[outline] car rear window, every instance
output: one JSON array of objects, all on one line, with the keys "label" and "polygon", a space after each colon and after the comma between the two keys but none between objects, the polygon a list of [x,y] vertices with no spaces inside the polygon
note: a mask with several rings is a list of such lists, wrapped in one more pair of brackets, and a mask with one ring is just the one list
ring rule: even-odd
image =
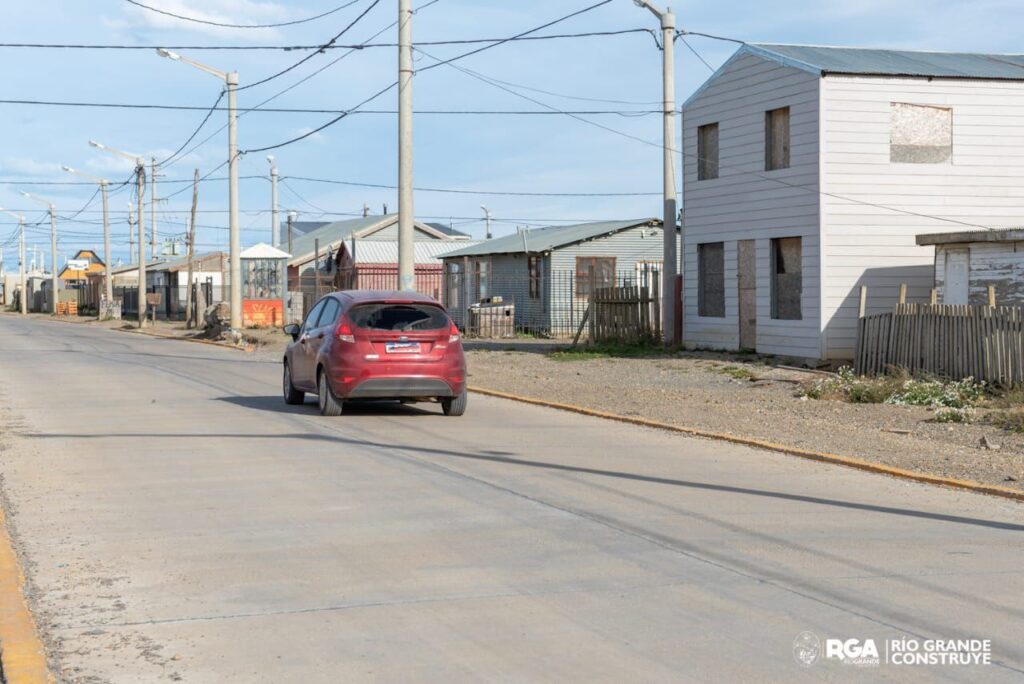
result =
[{"label": "car rear window", "polygon": [[449,324],[448,316],[440,307],[416,304],[369,304],[354,307],[348,314],[351,321],[356,327],[363,329],[395,331],[415,331],[438,330],[447,328]]}]

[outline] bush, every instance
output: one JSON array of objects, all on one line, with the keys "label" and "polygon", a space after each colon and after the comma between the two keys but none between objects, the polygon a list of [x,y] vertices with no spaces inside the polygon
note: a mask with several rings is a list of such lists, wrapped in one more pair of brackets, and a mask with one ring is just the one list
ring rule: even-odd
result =
[{"label": "bush", "polygon": [[965,409],[973,407],[984,398],[986,390],[985,383],[977,383],[971,378],[953,382],[947,382],[931,379],[917,379],[909,377],[905,372],[897,371],[892,374],[875,378],[856,377],[850,367],[842,367],[835,377],[818,381],[802,390],[801,395],[811,399],[830,399],[843,400],[852,403],[885,403],[895,405],[910,405],[937,408]]},{"label": "bush", "polygon": [[1007,431],[1020,433],[1024,433],[1024,410],[1004,410],[991,413],[988,417],[988,422]]},{"label": "bush", "polygon": [[976,417],[975,410],[969,407],[958,408],[957,407],[944,407],[937,409],[932,420],[938,423],[973,423]]}]

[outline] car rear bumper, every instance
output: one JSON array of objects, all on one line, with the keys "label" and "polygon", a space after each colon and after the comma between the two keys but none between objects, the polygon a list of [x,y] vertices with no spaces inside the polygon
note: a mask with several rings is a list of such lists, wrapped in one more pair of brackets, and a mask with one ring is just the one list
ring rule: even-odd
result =
[{"label": "car rear bumper", "polygon": [[389,377],[387,378],[370,378],[360,382],[343,394],[344,398],[353,399],[415,398],[424,397],[454,397],[456,393],[448,382],[440,378],[418,377]]}]

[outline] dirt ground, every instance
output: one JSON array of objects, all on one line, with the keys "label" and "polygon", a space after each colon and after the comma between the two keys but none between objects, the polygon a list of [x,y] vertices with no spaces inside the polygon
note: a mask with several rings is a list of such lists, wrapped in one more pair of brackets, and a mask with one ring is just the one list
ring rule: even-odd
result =
[{"label": "dirt ground", "polygon": [[[777,367],[770,358],[712,353],[688,352],[639,358],[587,358],[560,360],[550,354],[560,346],[530,339],[492,342],[466,341],[470,385],[531,397],[802,448],[860,458],[918,472],[969,480],[1024,490],[1024,434],[1007,432],[980,420],[970,425],[932,422],[934,412],[927,408],[805,399],[797,396],[801,386],[822,377],[815,373]],[[244,330],[246,348],[261,355],[278,355],[286,346],[287,336],[277,329]],[[162,335],[196,336],[181,323],[159,321],[149,332]],[[114,328],[126,326],[125,322],[92,322],[88,324]],[[998,449],[981,447],[982,436]]]}]

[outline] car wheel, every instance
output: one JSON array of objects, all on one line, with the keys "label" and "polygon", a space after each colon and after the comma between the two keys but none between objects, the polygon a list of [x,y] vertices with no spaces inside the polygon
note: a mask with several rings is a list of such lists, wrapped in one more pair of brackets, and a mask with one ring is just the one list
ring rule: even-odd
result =
[{"label": "car wheel", "polygon": [[292,382],[289,364],[285,361],[283,371],[283,395],[285,403],[290,405],[303,404],[305,397],[305,393],[296,389]]},{"label": "car wheel", "polygon": [[330,387],[325,373],[321,371],[318,376],[318,400],[320,412],[323,416],[333,417],[341,415],[343,411],[343,403],[336,398]]},{"label": "car wheel", "polygon": [[465,389],[460,394],[453,398],[446,398],[441,400],[442,409],[445,415],[455,417],[462,416],[465,412],[468,402],[468,395]]}]

